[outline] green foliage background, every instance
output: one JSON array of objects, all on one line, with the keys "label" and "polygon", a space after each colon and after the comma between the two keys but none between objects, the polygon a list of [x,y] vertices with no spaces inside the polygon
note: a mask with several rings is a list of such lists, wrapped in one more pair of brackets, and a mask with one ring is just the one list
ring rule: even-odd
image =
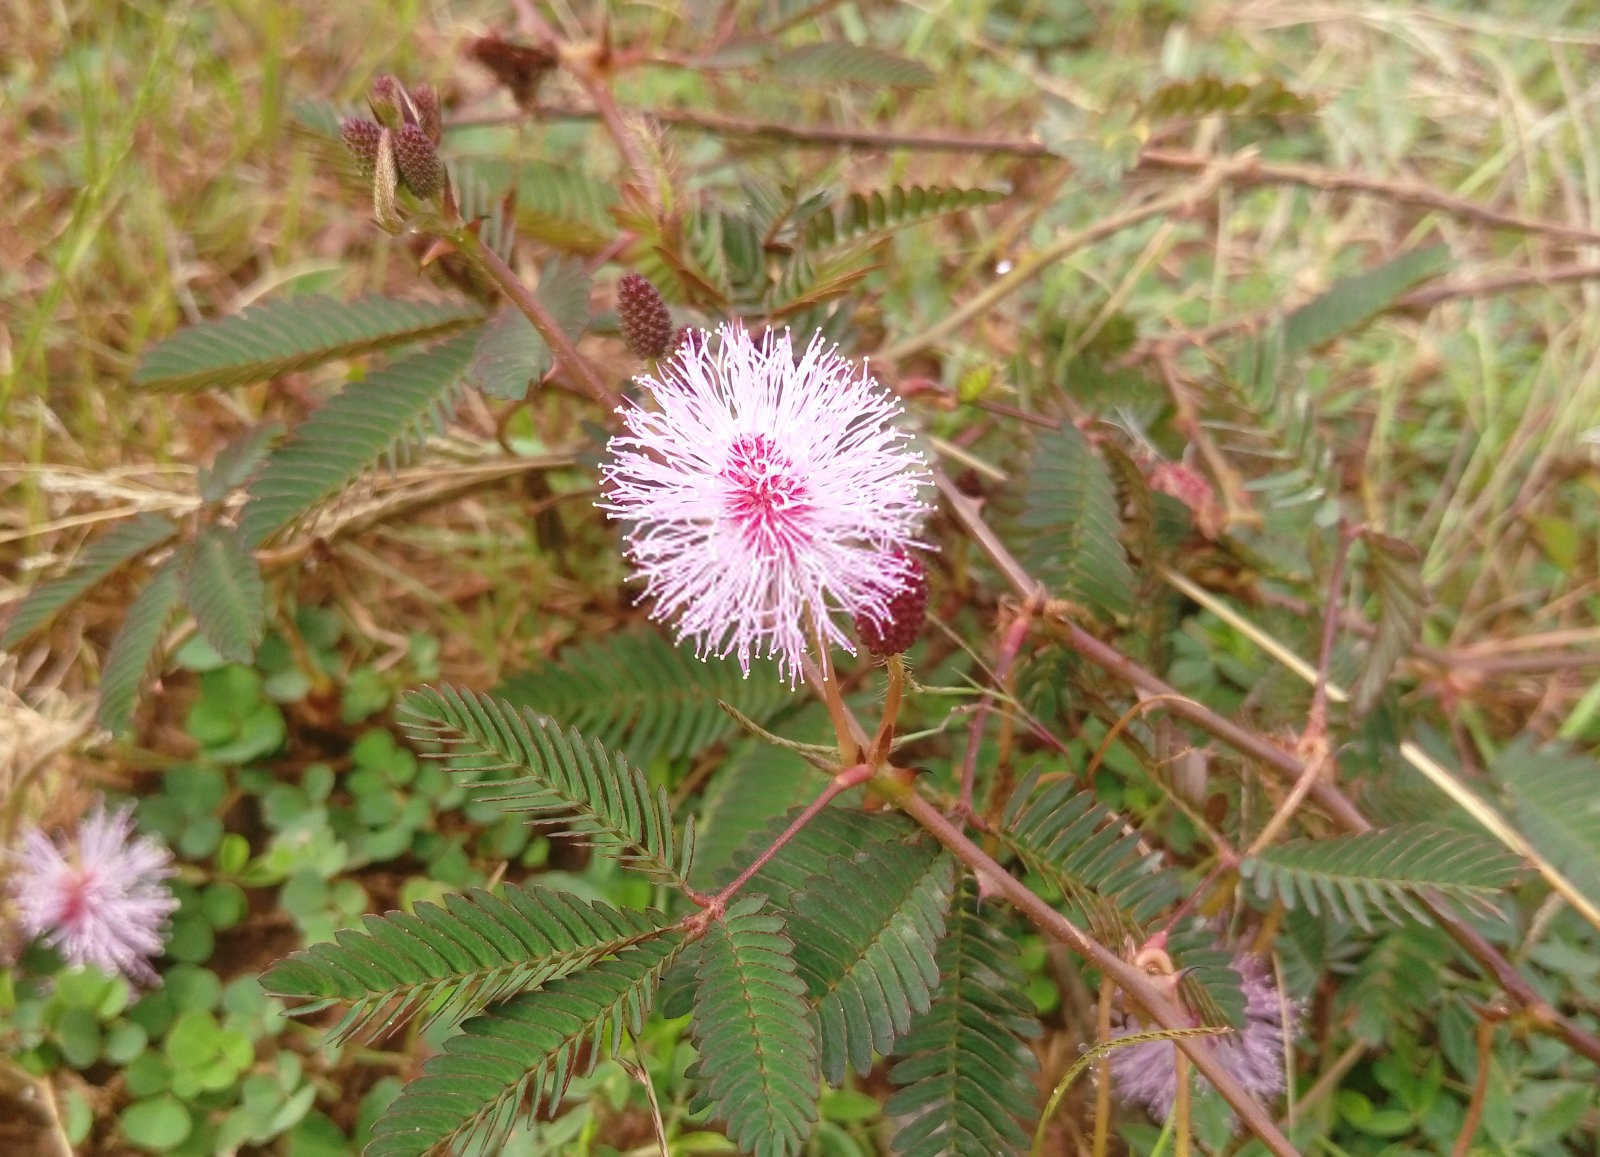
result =
[{"label": "green foliage background", "polygon": [[[1341,782],[1383,830],[1342,836],[1314,815],[1239,865],[1239,880],[1171,943],[1190,1006],[1237,1024],[1241,997],[1216,937],[1255,937],[1306,1014],[1296,1062],[1295,1141],[1309,1153],[1450,1153],[1475,1103],[1474,1154],[1592,1152],[1600,1126],[1596,1071],[1518,1016],[1479,1030],[1496,991],[1425,915],[1428,898],[1445,896],[1559,1008],[1593,1031],[1600,1009],[1597,932],[1395,754],[1408,738],[1465,779],[1591,899],[1600,877],[1593,785],[1600,734],[1597,472],[1600,324],[1589,282],[1471,292],[1511,272],[1580,270],[1596,248],[1383,196],[1244,180],[1041,265],[1030,258],[1195,175],[1139,165],[1141,148],[1237,153],[1432,190],[1520,216],[1600,223],[1590,3],[1323,10],[1219,3],[731,5],[739,38],[705,59],[713,31],[692,6],[612,5],[615,42],[678,56],[617,75],[625,106],[1024,143],[1026,149],[854,148],[668,125],[660,142],[670,229],[627,198],[613,151],[590,119],[522,119],[460,47],[511,16],[488,5],[109,5],[93,1],[29,14],[8,40],[0,277],[5,735],[48,758],[0,764],[29,817],[65,823],[101,788],[138,798],[140,826],[171,843],[184,866],[162,988],[144,995],[31,950],[0,976],[7,1072],[52,1091],[56,1122],[0,1121],[0,1149],[58,1134],[87,1151],[419,1152],[410,1124],[488,1139],[522,1096],[547,1107],[503,1152],[651,1152],[657,1111],[675,1152],[994,1153],[1025,1145],[1045,1095],[1094,1032],[1094,975],[1061,958],[953,865],[888,819],[834,809],[761,874],[716,934],[687,945],[665,912],[675,880],[711,888],[749,860],[817,786],[802,754],[743,736],[755,724],[802,744],[827,741],[826,723],[777,683],[676,651],[630,604],[612,533],[590,510],[595,412],[551,390],[512,408],[551,355],[518,314],[492,313],[470,271],[380,234],[340,158],[317,139],[380,70],[437,83],[464,124],[446,137],[455,185],[497,251],[518,239],[541,298],[585,339],[615,382],[635,372],[607,316],[615,263],[581,273],[626,227],[654,242],[628,252],[690,322],[736,310],[828,332],[856,353],[917,348],[880,370],[943,392],[913,404],[925,438],[1037,578],[1176,689],[1286,744],[1303,727],[1311,691],[1261,645],[1264,637],[1313,662],[1340,518],[1372,529],[1351,556],[1350,604],[1373,628],[1341,632],[1330,666]],[[1219,831],[1242,850],[1282,799],[1239,759],[1150,709],[1107,744],[1091,791],[1076,781],[1135,700],[1044,633],[1023,652],[1006,734],[981,753],[1003,852],[1039,891],[1118,950],[1146,935],[1208,871]],[[914,653],[906,755],[951,789],[977,664],[935,628]],[[1004,583],[943,523],[934,602],[950,630],[987,658]],[[1194,512],[1153,484],[1153,461],[1203,469],[1229,509]],[[1046,1151],[1074,1152],[1093,1124],[1095,1091],[1082,1081],[1065,1096]],[[1023,288],[924,348],[917,336],[1021,268]],[[1168,1145],[1138,1112],[1117,1111],[1116,1143],[1145,1154]],[[1199,1100],[1196,1144],[1227,1151],[1226,1113]],[[437,1124],[464,1081],[489,1106],[462,1126]],[[742,1059],[781,1038],[794,1048],[752,1085]],[[592,849],[529,829],[526,813],[563,818]],[[415,755],[441,733],[468,746],[449,767]],[[577,106],[582,91],[556,80],[540,99]],[[541,1060],[485,1063],[504,1040]],[[555,19],[597,29],[593,5]],[[417,947],[453,935],[459,958]]]}]

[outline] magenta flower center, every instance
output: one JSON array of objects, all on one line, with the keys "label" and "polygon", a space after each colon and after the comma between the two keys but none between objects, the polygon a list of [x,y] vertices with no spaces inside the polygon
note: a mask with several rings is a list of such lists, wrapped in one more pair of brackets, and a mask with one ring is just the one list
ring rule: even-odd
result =
[{"label": "magenta flower center", "polygon": [[726,511],[753,548],[768,551],[791,551],[807,537],[803,527],[811,510],[805,481],[797,476],[792,464],[765,434],[743,435],[733,443],[720,476],[726,485]]},{"label": "magenta flower center", "polygon": [[91,907],[91,893],[95,884],[94,872],[86,868],[79,868],[68,880],[63,890],[59,923],[64,926],[75,927],[81,924],[87,916]]}]

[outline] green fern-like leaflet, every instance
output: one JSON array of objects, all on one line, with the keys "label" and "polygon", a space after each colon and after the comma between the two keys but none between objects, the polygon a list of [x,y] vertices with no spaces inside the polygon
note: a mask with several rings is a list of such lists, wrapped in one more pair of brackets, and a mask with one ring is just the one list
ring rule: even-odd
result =
[{"label": "green fern-like leaflet", "polygon": [[568,833],[608,852],[621,862],[655,880],[687,888],[694,847],[693,823],[680,835],[675,831],[664,788],[653,793],[639,769],[601,744],[529,710],[485,694],[445,686],[411,691],[400,701],[402,724],[416,741],[439,747],[459,773],[475,776],[510,771],[514,778],[487,781],[480,788],[480,797],[498,803],[507,811],[528,813],[541,822],[561,822]]},{"label": "green fern-like leaflet", "polygon": [[1373,911],[1392,921],[1408,916],[1425,922],[1429,918],[1420,896],[1431,891],[1491,912],[1495,896],[1513,881],[1521,870],[1521,861],[1485,837],[1436,824],[1409,824],[1347,836],[1296,840],[1271,847],[1240,863],[1240,871],[1263,899],[1276,896],[1289,908],[1304,906],[1314,914],[1328,914],[1370,930]]},{"label": "green fern-like leaflet", "polygon": [[530,884],[505,888],[499,895],[478,889],[447,896],[441,906],[423,901],[411,911],[364,916],[361,930],[339,931],[333,943],[314,944],[275,964],[261,979],[266,991],[300,1002],[292,1011],[303,1015],[340,1002],[350,1006],[328,1036],[336,1044],[355,1036],[381,1035],[424,1013],[427,1023],[458,1020],[496,1002],[580,970],[662,933],[667,921],[660,913],[623,910]]}]

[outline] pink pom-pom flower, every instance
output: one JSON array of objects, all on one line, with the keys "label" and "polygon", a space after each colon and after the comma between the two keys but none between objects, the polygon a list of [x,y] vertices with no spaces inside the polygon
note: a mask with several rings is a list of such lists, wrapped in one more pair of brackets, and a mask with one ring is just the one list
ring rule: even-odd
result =
[{"label": "pink pom-pom flower", "polygon": [[694,638],[700,656],[735,654],[747,675],[752,656],[772,656],[792,684],[814,629],[826,641],[854,650],[836,616],[865,618],[889,626],[891,599],[913,579],[909,554],[927,511],[918,491],[931,480],[925,464],[893,422],[900,404],[869,375],[815,335],[797,359],[788,333],[768,330],[757,341],[739,324],[724,324],[713,338],[682,342],[654,376],[637,379],[655,405],[624,408],[626,432],[610,439],[600,508],[629,525],[628,550],[657,619],[675,621],[679,639]]},{"label": "pink pom-pom flower", "polygon": [[[1245,1023],[1243,1029],[1208,1041],[1219,1061],[1257,1098],[1270,1102],[1285,1090],[1285,1050],[1292,1046],[1297,1030],[1298,1008],[1295,1002],[1282,998],[1268,963],[1259,956],[1240,954],[1232,961],[1245,998]],[[1170,1040],[1141,1041],[1112,1050],[1109,1064],[1121,1099],[1144,1106],[1155,1119],[1164,1122],[1172,1113],[1177,1091],[1176,1047]],[[1112,1034],[1119,1037],[1145,1031],[1136,1022]]]},{"label": "pink pom-pom flower", "polygon": [[158,978],[146,959],[162,952],[166,922],[179,903],[162,881],[172,873],[170,852],[152,838],[134,836],[131,804],[109,814],[102,803],[80,823],[75,836],[58,845],[35,826],[25,830],[11,862],[10,885],[23,931],[55,947],[69,964],[94,966],[107,973],[121,973],[133,980],[153,984]]}]

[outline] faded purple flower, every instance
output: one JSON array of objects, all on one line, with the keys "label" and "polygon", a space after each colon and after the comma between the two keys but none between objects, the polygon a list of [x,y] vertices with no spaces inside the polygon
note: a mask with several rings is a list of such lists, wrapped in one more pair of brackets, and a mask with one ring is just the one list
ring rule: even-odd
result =
[{"label": "faded purple flower", "polygon": [[57,948],[69,964],[90,964],[108,973],[121,973],[134,980],[153,984],[158,976],[145,960],[162,952],[166,919],[179,904],[162,881],[172,874],[169,851],[153,839],[133,836],[131,804],[108,815],[102,803],[79,824],[75,838],[61,846],[47,838],[36,826],[25,830],[13,859],[10,888],[18,906],[22,930]]},{"label": "faded purple flower", "polygon": [[766,331],[758,342],[739,324],[724,324],[712,340],[683,341],[653,376],[638,379],[656,406],[625,408],[626,433],[611,438],[601,508],[628,524],[629,554],[655,603],[653,618],[676,621],[679,639],[694,638],[700,656],[736,654],[747,675],[752,656],[772,656],[793,683],[814,622],[826,640],[854,650],[836,615],[864,617],[888,626],[890,601],[912,578],[911,548],[927,510],[917,491],[930,480],[926,465],[891,421],[901,410],[897,400],[816,334],[796,361],[788,332]]},{"label": "faded purple flower", "polygon": [[[1239,955],[1232,964],[1239,975],[1246,1004],[1244,1029],[1207,1040],[1222,1064],[1257,1098],[1269,1102],[1283,1092],[1285,1085],[1284,1048],[1295,1039],[1297,1012],[1294,1002],[1281,1000],[1269,964],[1257,955]],[[1110,1055],[1110,1067],[1121,1099],[1144,1106],[1155,1119],[1163,1121],[1170,1115],[1176,1096],[1176,1047],[1171,1041],[1157,1040],[1115,1048]],[[1125,1036],[1146,1030],[1134,1022],[1112,1035]]]}]

